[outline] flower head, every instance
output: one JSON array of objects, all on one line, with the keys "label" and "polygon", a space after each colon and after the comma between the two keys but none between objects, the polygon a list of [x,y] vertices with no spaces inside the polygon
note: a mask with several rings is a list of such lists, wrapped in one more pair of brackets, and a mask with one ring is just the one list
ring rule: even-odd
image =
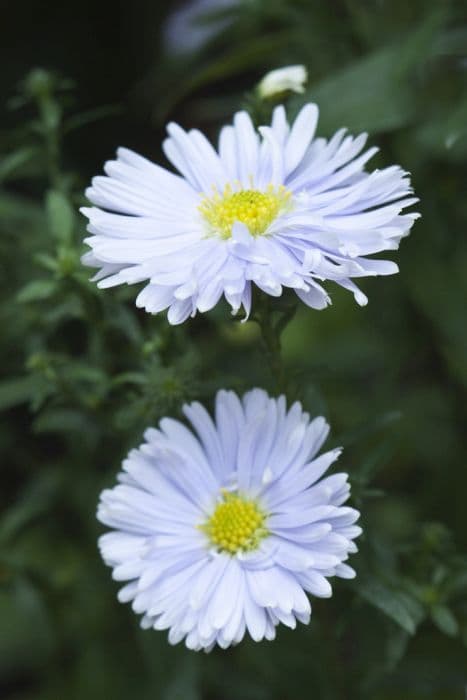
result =
[{"label": "flower head", "polygon": [[258,93],[261,98],[265,99],[279,97],[289,91],[297,93],[303,93],[308,76],[305,66],[301,65],[293,65],[273,70],[267,73],[262,79],[258,85]]},{"label": "flower head", "polygon": [[284,397],[275,400],[257,388],[240,397],[224,390],[217,393],[214,422],[200,404],[194,403],[183,408],[195,432],[175,420],[163,418],[158,429],[147,429],[143,446],[131,451],[123,466],[118,485],[102,493],[97,518],[114,530],[102,536],[99,543],[104,561],[113,568],[114,579],[127,582],[118,595],[122,602],[132,601],[134,611],[143,615],[142,628],[169,629],[169,641],[174,644],[184,639],[188,648],[209,650],[216,644],[224,648],[239,642],[247,631],[254,640],[273,639],[279,622],[294,628],[297,620],[307,624],[312,610],[306,592],[323,598],[332,595],[327,576],[351,578],[356,574],[344,561],[357,549],[353,541],[362,531],[355,523],[360,513],[342,505],[350,495],[347,474],[339,473],[320,479],[340,453],[338,449],[316,456],[329,431],[324,418],[310,419],[297,402],[287,411]]},{"label": "flower head", "polygon": [[343,128],[329,140],[314,137],[318,116],[318,108],[310,103],[302,109],[290,128],[282,105],[275,108],[271,125],[260,128],[257,134],[247,113],[236,113],[233,125],[222,128],[217,152],[197,129],[186,132],[176,124],[168,124],[169,137],[164,143],[165,154],[182,175],[176,175],[121,147],[116,160],[105,163],[106,176],[95,177],[86,195],[96,207],[82,209],[89,220],[87,243],[92,250],[83,256],[84,264],[101,268],[95,277],[101,287],[146,282],[135,303],[152,314],[167,309],[169,322],[175,324],[213,307],[224,296],[236,314],[242,306],[249,315],[253,284],[269,295],[280,296],[284,287],[291,288],[311,308],[322,309],[331,301],[321,282],[329,279],[352,292],[360,305],[368,300],[351,279],[365,276],[393,274],[398,268],[392,261],[368,259],[367,255],[397,248],[401,238],[409,232],[417,213],[401,214],[403,209],[415,201],[407,175],[397,165],[368,173],[363,169],[377,149],[363,151],[367,135],[346,136]]}]

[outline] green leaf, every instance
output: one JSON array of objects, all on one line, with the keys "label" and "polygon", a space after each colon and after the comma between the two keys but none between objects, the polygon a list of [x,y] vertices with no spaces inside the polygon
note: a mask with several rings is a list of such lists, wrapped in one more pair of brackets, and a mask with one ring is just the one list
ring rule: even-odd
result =
[{"label": "green leaf", "polygon": [[67,434],[73,432],[88,435],[94,426],[91,425],[84,414],[76,410],[62,408],[56,409],[43,410],[34,421],[33,426],[34,433],[59,432],[63,432]]},{"label": "green leaf", "polygon": [[357,590],[358,594],[374,607],[378,609],[390,618],[411,635],[414,634],[423,614],[422,608],[415,600],[408,596],[405,592],[396,590],[375,578],[369,578],[360,581]]},{"label": "green leaf", "polygon": [[36,231],[43,226],[43,209],[41,205],[33,200],[24,196],[0,193],[0,219],[2,223],[2,227],[6,225],[15,226],[15,234],[18,235],[18,227],[20,227],[29,233]]},{"label": "green leaf", "polygon": [[43,128],[46,133],[53,133],[58,129],[62,116],[62,110],[59,104],[54,100],[47,97],[41,100],[41,115],[42,119],[41,122]]},{"label": "green leaf", "polygon": [[57,288],[57,284],[54,280],[46,279],[41,280],[34,280],[25,285],[19,292],[17,296],[17,301],[20,303],[28,303],[34,301],[40,301],[48,298],[53,295]]},{"label": "green leaf", "polygon": [[303,96],[294,100],[292,104],[298,106],[310,101],[316,102],[321,108],[321,124],[328,133],[344,126],[353,132],[368,131],[372,133],[393,131],[409,124],[415,116],[418,93],[412,85],[413,75],[416,67],[428,59],[433,49],[433,37],[441,21],[441,14],[436,12],[429,16],[417,31],[409,34],[405,40],[379,50],[364,57],[337,73],[310,87]]},{"label": "green leaf", "polygon": [[16,578],[9,587],[0,589],[0,614],[2,621],[0,632],[0,673],[4,679],[12,674],[25,674],[31,669],[40,669],[48,660],[54,645],[54,635],[46,605],[38,590],[25,578]]},{"label": "green leaf", "polygon": [[436,605],[431,610],[431,619],[438,629],[445,634],[452,637],[457,636],[459,630],[459,626],[457,621],[453,614],[447,606],[443,605]]},{"label": "green leaf", "polygon": [[199,676],[199,667],[195,659],[191,657],[185,657],[182,661],[177,671],[175,676],[169,684],[163,695],[163,700],[201,700],[202,697],[200,689]]},{"label": "green leaf", "polygon": [[68,200],[64,194],[56,190],[48,190],[46,197],[46,208],[50,229],[53,236],[61,243],[70,242],[73,229],[74,219],[74,212]]},{"label": "green leaf", "polygon": [[48,510],[56,495],[61,482],[61,476],[59,472],[53,471],[49,471],[43,473],[39,476],[31,481],[28,486],[17,500],[4,513],[0,521],[0,541],[4,543],[13,537],[34,519]]},{"label": "green leaf", "polygon": [[453,596],[457,595],[462,596],[467,588],[467,567],[457,573],[450,571],[443,581],[446,591],[449,596]]},{"label": "green leaf", "polygon": [[338,443],[346,447],[368,440],[369,437],[392,426],[401,420],[403,414],[399,411],[389,411],[385,413],[376,415],[375,417],[370,417],[363,423],[358,426],[338,435],[336,439]]},{"label": "green leaf", "polygon": [[389,672],[395,669],[403,657],[406,651],[409,639],[410,638],[405,630],[398,627],[394,627],[392,633],[389,634],[386,644],[385,669]]},{"label": "green leaf", "polygon": [[7,155],[0,160],[0,182],[4,182],[6,180],[24,165],[30,162],[40,151],[34,147],[25,147]]},{"label": "green leaf", "polygon": [[56,258],[46,253],[37,253],[34,257],[35,262],[42,267],[52,272],[56,272],[58,268],[58,262]]},{"label": "green leaf", "polygon": [[63,133],[68,133],[78,128],[94,123],[99,120],[121,114],[123,110],[121,106],[116,104],[111,104],[81,112],[72,116],[67,119],[64,125]]},{"label": "green leaf", "polygon": [[446,105],[447,109],[443,109],[433,118],[416,131],[416,137],[422,147],[439,156],[462,162],[467,151],[467,98],[465,97],[452,109],[452,105]]},{"label": "green leaf", "polygon": [[124,384],[135,384],[141,386],[145,386],[147,379],[143,372],[128,371],[128,372],[121,373],[112,379],[112,385],[117,386]]},{"label": "green leaf", "polygon": [[6,410],[13,407],[27,402],[31,399],[35,392],[35,383],[33,378],[29,376],[22,377],[14,378],[0,382],[0,410]]},{"label": "green leaf", "polygon": [[374,479],[378,472],[386,466],[396,452],[398,446],[392,433],[372,450],[370,450],[368,455],[355,470],[354,474],[354,478],[358,481],[360,485],[365,485],[369,483]]},{"label": "green leaf", "polygon": [[343,126],[354,132],[369,130],[373,133],[392,130],[402,127],[411,121],[414,111],[414,93],[404,79],[398,84],[395,68],[400,48],[391,47],[365,57],[339,73],[310,88],[307,94],[307,99],[317,103],[321,108],[321,124],[327,131],[332,132]]}]

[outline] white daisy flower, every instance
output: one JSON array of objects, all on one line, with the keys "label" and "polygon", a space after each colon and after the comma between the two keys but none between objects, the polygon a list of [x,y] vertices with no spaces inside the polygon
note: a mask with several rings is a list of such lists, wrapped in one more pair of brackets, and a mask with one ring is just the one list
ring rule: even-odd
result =
[{"label": "white daisy flower", "polygon": [[316,457],[329,431],[324,418],[310,419],[297,402],[287,412],[285,398],[272,399],[263,390],[253,389],[240,400],[234,392],[221,391],[217,393],[214,423],[199,402],[183,407],[195,434],[178,421],[164,417],[158,429],[147,429],[143,446],[130,452],[119,478],[119,485],[102,493],[98,510],[98,520],[114,529],[101,537],[99,543],[104,561],[113,568],[113,579],[128,582],[119,592],[119,601],[132,601],[133,610],[142,615],[142,628],[169,629],[169,642],[174,644],[185,638],[187,648],[208,651],[216,644],[224,648],[239,642],[247,631],[254,640],[273,639],[279,622],[294,628],[297,621],[308,623],[312,609],[305,591],[319,597],[331,597],[330,575],[351,579],[356,573],[344,561],[357,549],[353,541],[362,531],[355,523],[360,513],[342,505],[349,497],[348,475],[340,473],[320,479],[340,453],[339,448]]},{"label": "white daisy flower", "polygon": [[368,301],[351,278],[395,273],[398,269],[394,262],[368,259],[366,255],[397,248],[401,238],[407,234],[417,214],[401,214],[401,210],[415,202],[407,175],[397,165],[365,173],[364,166],[377,150],[373,147],[362,153],[367,136],[351,137],[342,128],[329,140],[314,137],[319,108],[308,103],[289,127],[283,105],[275,109],[271,124],[256,131],[247,112],[236,113],[233,125],[222,128],[217,152],[199,130],[185,131],[174,123],[168,125],[169,138],[163,144],[165,154],[182,175],[176,175],[126,149],[119,149],[117,160],[105,163],[106,176],[95,177],[85,195],[97,206],[81,210],[89,219],[87,243],[92,250],[83,256],[84,264],[101,268],[95,278],[101,288],[127,283],[146,282],[135,303],[153,314],[168,308],[168,322],[175,324],[214,307],[223,295],[236,314],[241,307],[250,314],[252,283],[271,296],[280,296],[284,287],[292,288],[308,306],[321,310],[331,302],[319,281],[330,280],[353,292],[359,305]]},{"label": "white daisy flower", "polygon": [[304,65],[293,65],[273,70],[267,73],[262,79],[257,87],[258,93],[261,98],[266,99],[282,95],[285,92],[289,91],[297,93],[303,93],[308,76],[307,71]]}]

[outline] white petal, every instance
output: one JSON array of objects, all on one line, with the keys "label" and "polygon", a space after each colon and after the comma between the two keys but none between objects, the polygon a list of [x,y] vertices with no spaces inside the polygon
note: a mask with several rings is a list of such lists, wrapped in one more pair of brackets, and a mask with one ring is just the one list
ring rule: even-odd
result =
[{"label": "white petal", "polygon": [[313,104],[306,104],[300,111],[295,120],[286,144],[285,153],[285,171],[288,173],[292,172],[298,165],[304,156],[307,149],[314,136],[319,116],[319,111],[317,106]]}]

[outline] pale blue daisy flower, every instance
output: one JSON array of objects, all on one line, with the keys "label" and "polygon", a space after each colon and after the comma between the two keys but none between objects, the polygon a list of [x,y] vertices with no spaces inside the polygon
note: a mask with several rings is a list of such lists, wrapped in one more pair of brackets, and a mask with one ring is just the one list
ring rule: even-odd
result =
[{"label": "pale blue daisy flower", "polygon": [[114,580],[128,582],[119,592],[120,602],[132,601],[133,611],[142,615],[142,628],[169,629],[169,642],[174,644],[184,639],[188,648],[209,650],[216,644],[224,648],[239,642],[247,632],[256,641],[274,638],[276,625],[282,623],[294,629],[297,620],[307,624],[312,610],[307,594],[328,598],[332,592],[328,577],[354,578],[355,572],[344,561],[357,549],[353,541],[362,531],[355,523],[360,513],[342,505],[349,497],[348,475],[342,472],[321,478],[340,453],[339,448],[316,456],[330,429],[322,417],[311,420],[297,402],[287,412],[285,398],[272,399],[263,390],[253,389],[240,399],[234,392],[218,391],[215,406],[215,422],[198,402],[184,407],[184,412],[193,427],[193,432],[178,421],[164,417],[158,429],[147,429],[144,444],[128,453],[117,486],[102,493],[98,510],[98,520],[113,529],[98,540],[104,561],[113,568]]},{"label": "pale blue daisy flower", "polygon": [[84,264],[101,268],[95,277],[101,287],[146,282],[135,303],[153,314],[168,308],[168,321],[173,324],[213,308],[224,295],[235,314],[242,307],[249,316],[253,284],[271,296],[281,296],[284,287],[292,288],[303,302],[315,309],[324,309],[331,301],[321,282],[328,279],[353,292],[357,302],[362,305],[368,301],[352,280],[363,276],[392,274],[398,271],[396,263],[365,256],[397,248],[402,237],[407,235],[417,214],[400,212],[415,201],[407,174],[396,165],[368,173],[363,167],[378,149],[374,147],[362,152],[367,136],[352,137],[342,128],[329,140],[314,137],[319,109],[311,103],[303,107],[290,128],[282,105],[274,110],[271,126],[260,127],[257,133],[247,112],[236,113],[233,125],[222,128],[217,151],[197,129],[186,132],[173,122],[167,126],[169,137],[163,144],[166,156],[182,175],[176,175],[121,147],[116,160],[105,164],[106,176],[95,177],[86,194],[95,207],[82,209],[89,220],[87,244],[93,249],[83,257]]}]

